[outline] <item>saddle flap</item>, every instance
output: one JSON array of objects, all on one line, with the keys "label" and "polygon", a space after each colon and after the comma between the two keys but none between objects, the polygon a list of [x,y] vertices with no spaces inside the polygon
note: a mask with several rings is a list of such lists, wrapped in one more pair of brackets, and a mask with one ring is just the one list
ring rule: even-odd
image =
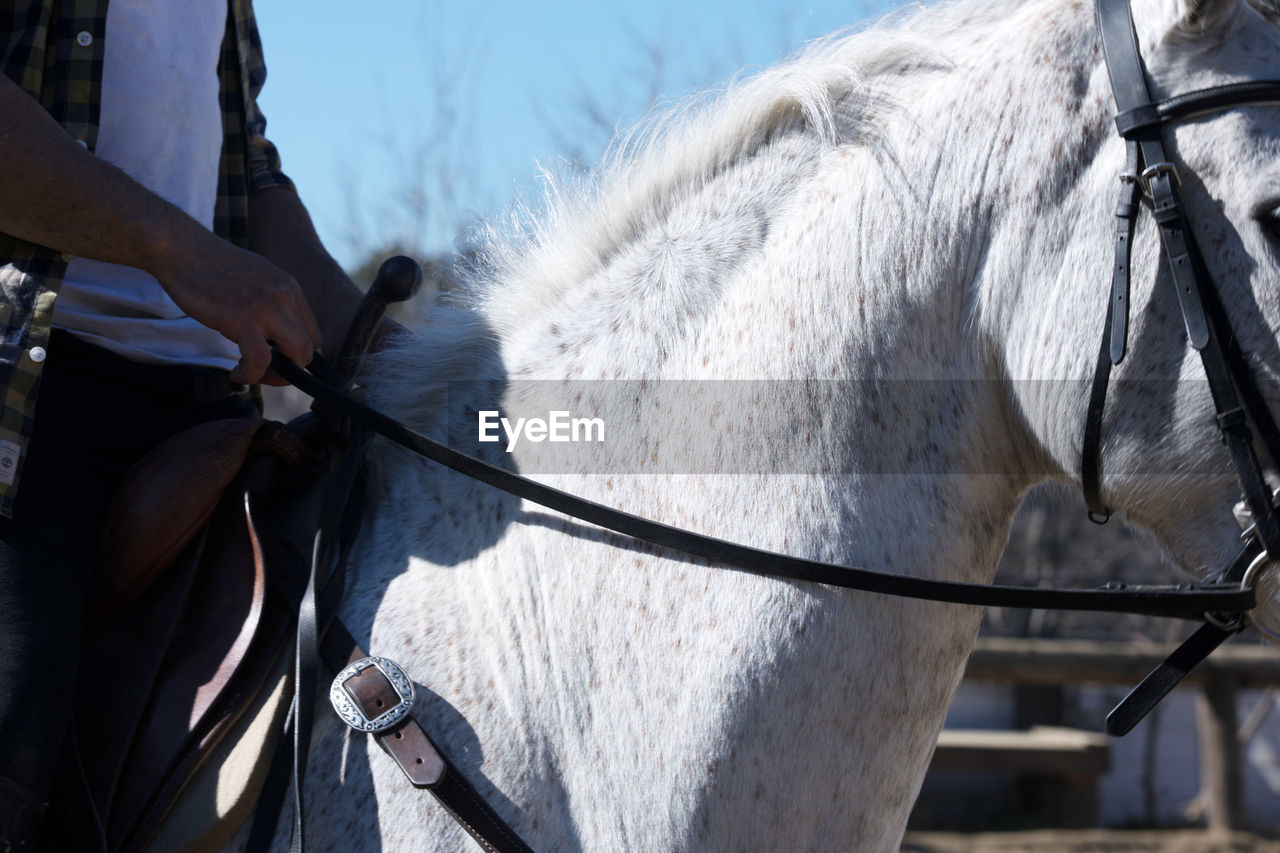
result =
[{"label": "saddle flap", "polygon": [[219,499],[239,471],[264,420],[258,417],[217,420],[196,426],[175,435],[153,449],[126,474],[114,498],[105,523],[91,602],[91,618],[121,611],[140,596],[172,564],[212,516]]},{"label": "saddle flap", "polygon": [[[119,573],[111,579],[117,595],[91,624],[87,625],[75,723],[82,777],[110,849],[135,853],[150,842],[193,780],[233,747],[225,741],[268,682],[268,673],[292,636],[297,578],[304,575],[330,467],[345,445],[305,422],[287,427],[252,419],[212,423],[176,436],[139,463],[117,495],[103,547],[119,549],[105,565]],[[220,781],[212,790],[220,803],[229,790]],[[240,820],[247,806],[243,802],[233,810]]]},{"label": "saddle flap", "polygon": [[290,612],[269,596],[256,526],[243,493],[227,490],[204,530],[166,573],[123,613],[101,619],[86,628],[85,668],[78,683],[76,726],[82,770],[111,850],[132,850],[142,842],[182,787],[253,700],[272,661],[289,636]]}]

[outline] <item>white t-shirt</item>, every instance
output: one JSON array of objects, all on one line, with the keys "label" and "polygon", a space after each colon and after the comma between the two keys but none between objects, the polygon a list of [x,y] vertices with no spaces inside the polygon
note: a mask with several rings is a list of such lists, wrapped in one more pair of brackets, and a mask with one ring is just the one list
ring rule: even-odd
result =
[{"label": "white t-shirt", "polygon": [[[207,228],[212,228],[217,191],[222,135],[218,64],[228,13],[227,0],[111,0],[106,21],[101,107],[96,156],[114,164],[144,186],[179,207]],[[235,344],[184,314],[150,274],[133,268],[77,258],[71,261],[54,308],[53,324],[95,344],[140,362],[195,364],[227,368],[235,366],[240,356]]]}]

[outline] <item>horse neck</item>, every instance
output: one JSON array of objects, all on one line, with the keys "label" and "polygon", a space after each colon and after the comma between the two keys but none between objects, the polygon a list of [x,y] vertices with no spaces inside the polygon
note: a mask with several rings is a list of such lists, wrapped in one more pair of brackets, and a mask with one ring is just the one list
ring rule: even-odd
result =
[{"label": "horse neck", "polygon": [[[781,139],[672,206],[673,215],[584,282],[569,284],[547,307],[531,312],[523,302],[519,325],[501,319],[503,366],[512,381],[508,394],[526,405],[541,392],[524,379],[570,379],[586,388],[583,414],[604,420],[614,447],[642,448],[646,455],[610,472],[646,475],[622,489],[618,479],[583,477],[575,486],[589,497],[755,546],[924,574],[981,579],[993,572],[1002,529],[1027,481],[1019,458],[1026,440],[1009,421],[996,357],[972,320],[980,282],[956,274],[984,250],[963,212],[944,229],[927,200],[912,206],[910,227],[886,227],[901,211],[891,199],[898,188],[869,154],[824,147],[800,137]],[[664,474],[732,474],[716,499],[660,478]],[[848,475],[798,486],[784,475],[744,485],[743,474],[808,475],[833,471]],[[680,382],[707,383],[701,392],[721,405],[718,419],[698,400],[680,400]],[[533,448],[527,445],[511,457],[521,469],[540,471]],[[878,532],[903,526],[921,528],[906,542],[887,540]],[[714,212],[732,198],[737,219],[726,223]],[[758,506],[778,507],[761,519]]]},{"label": "horse neck", "polygon": [[1114,209],[1125,150],[1111,123],[1114,107],[1090,3],[1052,4],[1030,2],[1014,9],[999,22],[979,33],[971,47],[956,56],[969,58],[938,78],[921,75],[918,93],[902,95],[913,105],[905,121],[929,131],[917,134],[904,161],[919,164],[908,183],[929,193],[914,227],[943,235],[943,246],[924,248],[956,272],[954,287],[967,294],[971,326],[986,348],[988,374],[1003,381],[1002,398],[1018,468],[1027,484],[1049,476],[1076,482],[1082,430],[1106,305],[1114,239]]},{"label": "horse neck", "polygon": [[[504,379],[649,380],[635,399],[601,398],[611,442],[665,451],[732,474],[713,476],[662,469],[540,477],[586,497],[749,545],[904,574],[988,581],[1037,446],[1010,412],[1005,335],[1036,297],[1020,288],[1016,262],[991,252],[1028,235],[1014,215],[1048,199],[1067,206],[1078,171],[1051,156],[1055,143],[1077,157],[1079,127],[1057,127],[1047,140],[1019,128],[1032,122],[976,64],[947,77],[926,71],[894,87],[906,119],[888,129],[889,148],[835,147],[785,133],[682,197],[620,248],[554,292],[539,288],[491,305]],[[583,846],[590,849],[809,846],[837,837],[854,850],[893,850],[976,631],[978,610],[895,600],[714,570],[512,502],[452,476],[395,464],[345,616],[373,627],[385,650],[448,699],[427,709],[444,744],[484,748],[486,774],[539,821],[534,846]],[[664,379],[756,379],[754,404],[714,425],[652,416]],[[948,85],[975,105],[967,116],[940,123]],[[782,452],[783,468],[737,468],[744,454],[775,463]],[[1021,60],[1008,39],[992,41],[1001,63]],[[1020,160],[1045,165],[1033,192]],[[1041,63],[1050,78],[1056,52]]]},{"label": "horse neck", "polygon": [[[664,184],[663,202],[633,216],[626,201],[663,193],[628,188],[581,228],[616,235],[599,245],[576,239],[541,245],[491,305],[507,376],[583,379],[808,378],[874,384],[881,409],[902,414],[884,425],[871,406],[853,400],[846,443],[819,445],[812,454],[875,458],[880,471],[944,470],[920,462],[921,455],[978,457],[975,463],[944,468],[962,474],[1007,474],[1020,490],[1046,472],[1046,455],[1070,455],[1028,431],[1008,379],[1089,375],[1100,317],[1092,301],[1080,298],[1081,267],[1105,270],[1109,205],[1096,203],[1118,170],[1100,153],[1109,138],[1110,96],[1088,5],[1034,2],[988,11],[978,4],[956,6],[955,33],[944,36],[939,61],[926,50],[866,80],[861,92],[836,98],[830,119],[839,145],[803,126],[808,116],[778,127],[748,153],[684,184]],[[902,427],[916,423],[939,424],[947,434],[942,447],[901,441]],[[918,401],[924,387],[965,405],[953,418],[941,418]],[[661,423],[641,421],[631,435],[652,440]],[[786,441],[783,429],[763,439]]]}]

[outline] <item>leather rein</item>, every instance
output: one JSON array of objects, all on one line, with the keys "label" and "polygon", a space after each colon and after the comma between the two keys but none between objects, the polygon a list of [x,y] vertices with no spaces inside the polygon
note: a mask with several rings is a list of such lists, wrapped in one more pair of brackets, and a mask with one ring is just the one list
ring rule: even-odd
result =
[{"label": "leather rein", "polygon": [[[1243,105],[1280,102],[1280,79],[1214,87],[1154,103],[1149,96],[1128,0],[1098,0],[1098,21],[1118,111],[1117,126],[1128,145],[1119,206],[1111,297],[1085,425],[1081,481],[1092,518],[1103,522],[1110,513],[1100,495],[1100,439],[1110,371],[1124,356],[1127,335],[1130,243],[1144,194],[1149,199],[1171,268],[1189,340],[1203,360],[1219,424],[1254,523],[1232,563],[1204,583],[1169,586],[1127,586],[1116,582],[1091,590],[974,584],[908,577],[768,552],[655,522],[560,491],[458,451],[418,433],[355,400],[337,372],[317,357],[308,372],[273,352],[272,370],[315,399],[316,413],[349,420],[361,442],[374,432],[445,467],[533,503],[648,544],[744,572],[898,597],[979,606],[1113,612],[1201,620],[1204,624],[1109,714],[1106,729],[1115,736],[1129,731],[1197,664],[1244,626],[1256,602],[1251,580],[1280,548],[1280,526],[1247,423],[1253,420],[1273,460],[1280,460],[1280,433],[1259,392],[1199,254],[1178,196],[1179,172],[1164,150],[1162,131],[1168,125]],[[358,531],[361,495],[357,448],[348,453],[327,497],[312,561],[312,575],[300,610],[291,739],[283,737],[251,832],[249,850],[267,850],[289,779],[279,768],[292,763],[295,817],[291,850],[303,850],[304,826],[301,796],[320,659],[338,674],[329,692],[336,711],[350,727],[370,733],[397,762],[413,785],[429,790],[485,851],[526,851],[530,849],[434,745],[412,716],[414,684],[392,660],[367,656],[335,615],[344,589],[345,556]],[[360,354],[388,303],[408,297],[407,277],[419,275],[413,262],[398,257],[383,265],[343,349],[348,361]]]}]

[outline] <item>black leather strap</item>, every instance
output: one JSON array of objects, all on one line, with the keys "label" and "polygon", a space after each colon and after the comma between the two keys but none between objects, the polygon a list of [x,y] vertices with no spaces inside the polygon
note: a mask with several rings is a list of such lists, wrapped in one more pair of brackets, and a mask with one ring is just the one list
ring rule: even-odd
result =
[{"label": "black leather strap", "polygon": [[1140,165],[1140,150],[1136,144],[1130,143],[1127,147],[1126,170],[1121,176],[1121,190],[1114,213],[1116,220],[1111,298],[1109,305],[1109,360],[1114,366],[1121,363],[1127,351],[1127,343],[1130,289],[1130,268],[1132,245],[1136,222],[1139,211],[1140,191],[1138,170]]},{"label": "black leather strap", "polygon": [[[319,593],[338,573],[335,568],[355,537],[349,520],[360,516],[361,491],[358,485],[361,457],[358,442],[352,442],[340,457],[337,468],[328,478],[319,515],[305,591],[299,600],[295,591],[291,600],[298,601],[294,670],[294,696],[286,727],[277,746],[268,777],[258,803],[246,848],[249,853],[264,853],[269,849],[291,777],[293,781],[294,820],[290,853],[302,853],[305,849],[305,816],[304,787],[313,721],[317,681],[320,673],[319,639],[329,611],[323,609]],[[354,498],[354,512],[347,512]]]},{"label": "black leather strap", "polygon": [[[1118,737],[1126,734],[1143,719],[1197,666],[1224,642],[1245,627],[1244,620],[1215,619],[1211,622],[1206,622],[1137,685],[1106,717],[1106,731],[1113,736]],[[1224,574],[1223,579],[1232,582],[1240,582],[1248,567],[1261,550],[1257,541],[1250,539],[1242,548]]]},{"label": "black leather strap", "polygon": [[[1264,446],[1273,460],[1280,460],[1280,430],[1264,399],[1237,339],[1229,327],[1219,327],[1216,332],[1223,349],[1230,373],[1234,380],[1242,402]],[[1211,288],[1206,293],[1206,305],[1212,321],[1225,324],[1226,313],[1219,300],[1215,289]]]},{"label": "black leather strap", "polygon": [[1236,632],[1227,631],[1211,623],[1205,623],[1185,641],[1122,700],[1107,716],[1105,726],[1107,733],[1115,737],[1120,737],[1128,733],[1143,719],[1198,665]]},{"label": "black leather strap", "polygon": [[1107,308],[1102,340],[1093,378],[1082,443],[1081,484],[1090,520],[1104,525],[1111,517],[1111,510],[1101,496],[1101,441],[1106,401],[1112,367],[1121,363],[1127,351],[1131,249],[1139,207],[1140,191],[1138,171],[1141,157],[1138,145],[1131,142],[1127,147],[1126,169],[1121,176],[1121,190],[1115,211],[1116,225],[1111,295]]},{"label": "black leather strap", "polygon": [[[1153,200],[1153,212],[1157,221],[1182,313],[1187,338],[1193,348],[1203,352],[1210,344],[1209,322],[1202,299],[1200,279],[1196,272],[1198,264],[1192,256],[1185,217],[1177,191],[1173,172],[1164,171],[1156,174],[1148,180]],[[1167,162],[1163,144],[1157,141],[1142,144],[1144,158],[1149,170]]]},{"label": "black leather strap", "polygon": [[[1122,189],[1116,209],[1117,223],[1111,292],[1099,356],[1096,363],[1082,437],[1081,486],[1090,519],[1101,524],[1110,519],[1112,511],[1101,496],[1102,467],[1101,446],[1105,405],[1112,367],[1121,361],[1127,348],[1128,297],[1130,290],[1130,262],[1133,234],[1140,196],[1140,171],[1142,167],[1142,151],[1136,140],[1130,139],[1126,149],[1126,166],[1120,177]],[[1136,37],[1127,0],[1118,3],[1099,0],[1096,9],[1105,62],[1119,110],[1126,113],[1142,110],[1150,101]],[[1119,299],[1123,299],[1123,319],[1117,316]],[[1116,340],[1122,321],[1124,335]]]},{"label": "black leather strap", "polygon": [[1096,8],[1098,26],[1106,65],[1119,113],[1125,113],[1151,103],[1146,77],[1128,0],[1098,0]]},{"label": "black leather strap", "polygon": [[281,376],[322,403],[340,408],[352,421],[438,463],[521,498],[627,536],[747,572],[806,581],[900,597],[982,606],[1123,612],[1200,620],[1205,612],[1235,612],[1253,609],[1253,590],[1219,584],[1137,587],[1118,585],[1097,589],[1053,589],[960,583],[889,574],[767,552],[665,525],[570,495],[459,452],[418,433],[356,401],[276,354],[271,365]]},{"label": "black leather strap", "polygon": [[1089,519],[1098,524],[1107,524],[1113,512],[1101,497],[1101,441],[1106,399],[1112,367],[1111,352],[1112,328],[1109,315],[1116,309],[1113,304],[1108,310],[1108,320],[1106,324],[1092,382],[1082,443],[1081,485]]},{"label": "black leather strap", "polygon": [[1175,96],[1155,104],[1146,104],[1120,112],[1115,120],[1119,133],[1127,138],[1136,132],[1150,128],[1159,128],[1237,107],[1264,104],[1280,104],[1280,79],[1229,84]]}]

